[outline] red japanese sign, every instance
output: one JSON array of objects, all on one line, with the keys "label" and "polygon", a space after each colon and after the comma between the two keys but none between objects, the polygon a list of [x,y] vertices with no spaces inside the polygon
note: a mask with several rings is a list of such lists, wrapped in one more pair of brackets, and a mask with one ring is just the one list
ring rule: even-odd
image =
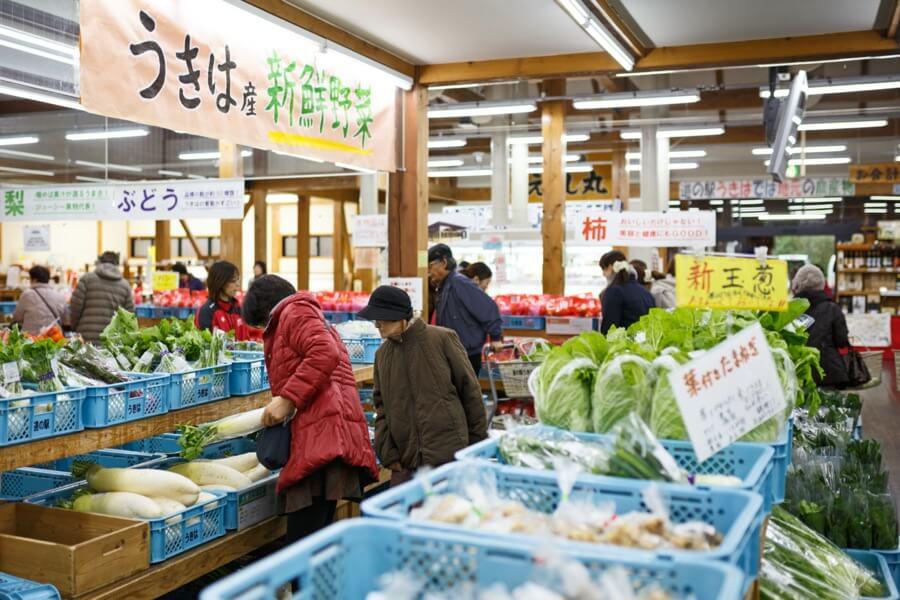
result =
[{"label": "red japanese sign", "polygon": [[625,212],[585,211],[580,216],[580,222],[576,226],[580,241],[602,245],[653,247],[701,247],[714,246],[716,237],[716,213],[712,211]]}]

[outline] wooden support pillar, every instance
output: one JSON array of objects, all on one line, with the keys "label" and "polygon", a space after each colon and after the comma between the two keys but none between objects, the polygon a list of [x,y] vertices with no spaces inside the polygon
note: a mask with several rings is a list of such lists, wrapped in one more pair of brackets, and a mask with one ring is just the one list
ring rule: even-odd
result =
[{"label": "wooden support pillar", "polygon": [[298,262],[297,269],[297,288],[301,290],[308,290],[310,286],[310,261],[311,257],[310,226],[310,196],[298,195],[297,247],[297,258]]},{"label": "wooden support pillar", "polygon": [[267,192],[263,189],[253,189],[250,194],[254,212],[254,260],[260,260],[268,263],[267,251],[268,247],[268,212],[266,202]]},{"label": "wooden support pillar", "polygon": [[346,226],[343,201],[339,199],[333,199],[333,232],[332,243],[333,265],[333,290],[338,291],[347,289],[347,276],[345,265],[344,238],[346,234]]},{"label": "wooden support pillar", "polygon": [[629,176],[626,167],[626,153],[627,147],[623,145],[619,145],[614,148],[612,154],[612,164],[611,181],[613,198],[621,200],[623,210],[629,210],[630,189]]},{"label": "wooden support pillar", "polygon": [[[562,100],[552,100],[542,103],[543,169],[542,179],[543,201],[542,235],[543,247],[543,263],[542,276],[543,292],[547,294],[564,294],[565,286],[564,256],[565,226],[564,222],[565,210],[566,181],[564,167],[565,142],[564,144],[566,102]],[[545,82],[545,90],[548,96],[554,97],[565,95],[565,81],[555,81]]]},{"label": "wooden support pillar", "polygon": [[[243,223],[242,219],[222,219],[221,223],[220,242],[220,255],[222,260],[226,260],[234,264],[241,270],[243,260],[242,249],[242,231]],[[242,160],[237,144],[219,139],[219,178],[232,178],[242,176]],[[242,274],[243,278],[247,278],[247,274]]]},{"label": "wooden support pillar", "polygon": [[166,261],[171,260],[171,244],[170,221],[156,221],[155,226],[155,234],[156,258],[157,262]]},{"label": "wooden support pillar", "polygon": [[96,251],[98,256],[101,255],[104,250],[103,235],[103,222],[98,220],[97,223],[97,233],[96,231],[97,239],[97,246]]}]

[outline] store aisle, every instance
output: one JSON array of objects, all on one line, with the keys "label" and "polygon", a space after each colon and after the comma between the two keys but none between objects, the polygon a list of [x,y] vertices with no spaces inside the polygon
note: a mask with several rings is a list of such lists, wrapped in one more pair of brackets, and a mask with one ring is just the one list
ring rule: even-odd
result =
[{"label": "store aisle", "polygon": [[894,364],[892,359],[886,359],[884,363],[881,384],[860,393],[863,400],[862,420],[863,424],[863,437],[875,439],[881,443],[884,463],[890,474],[889,480],[892,494],[895,499],[900,498],[900,435],[900,395],[897,390],[894,374]]}]

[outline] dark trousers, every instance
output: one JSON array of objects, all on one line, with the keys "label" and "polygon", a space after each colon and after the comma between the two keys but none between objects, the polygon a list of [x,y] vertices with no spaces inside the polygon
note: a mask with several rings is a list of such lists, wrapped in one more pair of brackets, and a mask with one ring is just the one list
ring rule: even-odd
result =
[{"label": "dark trousers", "polygon": [[336,500],[327,500],[323,497],[316,497],[310,506],[287,514],[287,526],[286,543],[292,544],[326,527],[333,522],[336,506]]},{"label": "dark trousers", "polygon": [[476,378],[480,377],[480,373],[482,364],[482,354],[481,353],[477,354],[472,354],[468,356],[470,362],[474,371]]}]

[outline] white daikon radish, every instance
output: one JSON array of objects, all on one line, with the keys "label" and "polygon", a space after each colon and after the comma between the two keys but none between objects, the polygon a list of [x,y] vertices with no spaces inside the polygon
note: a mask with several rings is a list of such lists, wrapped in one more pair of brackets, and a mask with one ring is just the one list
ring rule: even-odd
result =
[{"label": "white daikon radish", "polygon": [[186,508],[186,506],[171,499],[157,496],[150,499],[157,503],[164,515],[168,515],[182,511]]},{"label": "white daikon radish", "polygon": [[75,511],[97,513],[128,518],[153,519],[163,516],[163,511],[158,504],[151,499],[139,494],[128,492],[111,492],[95,494],[85,493],[74,499],[72,506]]},{"label": "white daikon radish", "polygon": [[200,458],[204,447],[215,442],[248,435],[263,429],[262,416],[265,408],[261,408],[230,416],[208,424],[200,425],[183,424],[177,428],[180,434],[179,443],[182,449],[180,455],[189,460]]},{"label": "white daikon radish", "polygon": [[202,461],[223,465],[244,473],[260,465],[255,452],[248,452],[246,453],[209,461]]},{"label": "white daikon radish", "polygon": [[188,462],[175,465],[169,471],[182,475],[198,485],[224,485],[239,489],[248,486],[253,482],[240,472],[232,468],[212,462]]},{"label": "white daikon radish", "polygon": [[103,468],[98,465],[85,461],[76,461],[71,468],[73,476],[86,479],[90,488],[99,492],[130,492],[150,497],[166,497],[186,506],[193,505],[200,491],[198,486],[188,478],[176,473],[154,469]]},{"label": "white daikon radish", "polygon": [[272,473],[264,466],[259,464],[251,470],[244,471],[244,475],[248,477],[252,482],[256,482],[268,477]]}]

